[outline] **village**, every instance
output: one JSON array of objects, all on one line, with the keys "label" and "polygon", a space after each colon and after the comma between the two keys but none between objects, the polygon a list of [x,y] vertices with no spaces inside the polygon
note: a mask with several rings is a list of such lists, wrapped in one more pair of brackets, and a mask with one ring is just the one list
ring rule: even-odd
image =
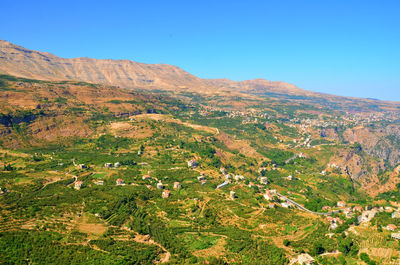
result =
[{"label": "village", "polygon": [[[344,114],[338,115],[314,114],[306,115],[309,117],[301,117],[305,113],[291,114],[283,112],[278,115],[258,109],[251,109],[244,111],[222,109],[222,108],[206,106],[198,111],[201,116],[208,116],[213,114],[211,113],[225,113],[225,117],[231,119],[242,118],[242,124],[267,124],[274,122],[298,129],[304,133],[311,133],[316,129],[318,130],[332,128],[342,127],[344,128],[358,126],[367,126],[379,122],[391,122],[399,119],[399,113],[394,111],[382,112],[371,112],[367,113],[363,112],[347,112]],[[297,140],[296,144],[304,141],[304,146],[310,147],[311,138],[307,136],[302,139]],[[322,131],[321,136],[325,137],[325,133]],[[300,147],[301,145],[295,146]]]},{"label": "village", "polygon": [[[291,210],[300,210],[315,215],[321,216],[329,225],[329,233],[334,233],[336,229],[344,224],[347,219],[355,220],[350,226],[357,226],[368,227],[375,216],[379,213],[390,213],[393,219],[400,218],[400,207],[395,207],[391,205],[377,207],[357,205],[343,201],[339,201],[333,206],[325,205],[317,212],[312,211],[297,203],[287,196],[280,193],[275,189],[268,189],[268,178],[261,175],[257,176],[257,182],[251,181],[246,181],[245,176],[228,173],[226,169],[221,167],[220,171],[222,182],[216,185],[215,190],[229,190],[226,200],[235,200],[239,199],[235,191],[235,186],[239,185],[250,187],[256,187],[260,190],[263,190],[262,195],[266,202],[266,209],[273,209],[279,207],[285,208]],[[168,188],[169,184],[164,184],[160,179],[151,177],[149,173],[140,178],[149,183],[145,185],[150,190],[155,189],[161,191],[161,199],[168,199],[172,194],[172,190],[180,190],[184,188],[180,182],[174,182],[172,186]],[[186,162],[188,168],[199,173],[197,180],[201,185],[205,185],[209,179],[205,173],[200,171],[198,163],[196,159],[192,159]],[[314,264],[315,260],[312,256],[306,253],[302,253],[296,257],[293,257],[290,264]],[[400,234],[399,227],[393,224],[388,224],[380,229],[391,232],[391,239],[400,240]],[[112,169],[116,169],[120,167],[120,162],[114,163],[105,163],[103,168]],[[76,179],[73,184],[75,189],[79,190],[85,187],[83,182]],[[115,182],[115,186],[123,186],[127,185],[122,178],[118,178]],[[94,179],[93,182],[96,185],[104,185],[104,180]],[[83,169],[88,168],[85,164],[75,164],[76,168]],[[295,155],[293,159],[299,157],[306,157],[301,153]],[[285,178],[290,181],[295,178],[291,175]],[[259,172],[266,169],[260,167]],[[129,185],[137,185],[134,182]]]}]

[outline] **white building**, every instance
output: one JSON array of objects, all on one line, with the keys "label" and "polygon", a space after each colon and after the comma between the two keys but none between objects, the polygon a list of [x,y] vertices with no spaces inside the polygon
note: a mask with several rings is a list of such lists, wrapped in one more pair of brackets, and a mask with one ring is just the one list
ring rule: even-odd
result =
[{"label": "white building", "polygon": [[156,185],[157,189],[163,189],[164,187],[164,185],[160,182],[159,181]]},{"label": "white building", "polygon": [[216,187],[216,189],[220,189],[221,188],[228,185],[230,183],[226,181],[224,183],[220,184]]},{"label": "white building", "polygon": [[195,168],[199,165],[198,164],[196,160],[194,159],[190,160],[187,162],[188,167]]},{"label": "white building", "polygon": [[300,254],[297,258],[297,262],[302,265],[310,265],[314,264],[315,260],[310,255],[306,253],[302,253],[304,254]]},{"label": "white building", "polygon": [[374,218],[376,214],[376,212],[371,210],[370,211],[366,211],[362,212],[363,213],[359,216],[358,217],[358,223],[364,223],[368,222]]},{"label": "white building", "polygon": [[183,186],[179,183],[181,182],[174,182],[174,189],[181,189],[182,187]]},{"label": "white building", "polygon": [[260,179],[260,183],[263,184],[268,184],[268,178],[266,177],[261,177]]},{"label": "white building", "polygon": [[80,190],[83,186],[83,182],[81,181],[76,181],[74,185],[74,187],[76,190]]}]

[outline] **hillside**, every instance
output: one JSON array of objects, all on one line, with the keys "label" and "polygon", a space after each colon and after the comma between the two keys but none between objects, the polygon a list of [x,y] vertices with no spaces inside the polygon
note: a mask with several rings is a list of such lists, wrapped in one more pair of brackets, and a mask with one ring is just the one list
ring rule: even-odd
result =
[{"label": "hillside", "polygon": [[1,142],[4,147],[17,148],[22,146],[43,145],[48,141],[53,141],[61,137],[87,137],[96,133],[95,126],[97,122],[101,123],[108,119],[121,116],[127,117],[134,114],[147,113],[167,113],[178,110],[182,107],[181,103],[175,99],[148,93],[144,94],[106,85],[96,85],[88,83],[68,81],[54,82],[20,78],[6,75],[0,75],[0,134]]},{"label": "hillside", "polygon": [[236,81],[199,79],[175,67],[166,65],[148,65],[127,61],[84,59],[64,59],[45,53],[29,51],[3,41],[1,71],[17,75],[0,74],[0,263],[147,264],[287,264],[305,252],[311,255],[321,264],[356,264],[366,256],[383,265],[400,258],[398,242],[385,227],[390,224],[400,226],[400,219],[392,218],[391,213],[399,214],[400,152],[400,116],[397,103],[362,99],[347,98],[304,91],[290,84],[262,80]]}]

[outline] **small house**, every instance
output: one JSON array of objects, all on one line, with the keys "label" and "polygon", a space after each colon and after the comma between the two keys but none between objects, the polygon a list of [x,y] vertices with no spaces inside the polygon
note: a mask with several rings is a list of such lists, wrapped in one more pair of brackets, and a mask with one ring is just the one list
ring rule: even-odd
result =
[{"label": "small house", "polygon": [[83,186],[83,182],[81,181],[76,181],[74,185],[74,187],[76,190],[80,190]]},{"label": "small house", "polygon": [[397,226],[393,224],[389,224],[384,228],[387,230],[391,231],[395,231],[397,228]]},{"label": "small house", "polygon": [[335,222],[331,222],[329,228],[329,230],[335,230],[338,226],[339,225]]},{"label": "small house", "polygon": [[328,211],[332,208],[331,207],[326,205],[327,206],[323,206],[322,209],[324,211]]},{"label": "small house", "polygon": [[393,212],[394,209],[391,207],[389,206],[384,207],[385,211],[385,212],[391,213],[392,212]]},{"label": "small house", "polygon": [[78,168],[80,169],[84,169],[88,167],[84,164],[78,164]]},{"label": "small house", "polygon": [[400,233],[392,233],[391,236],[393,239],[400,240]]},{"label": "small house", "polygon": [[234,178],[236,181],[244,180],[244,176],[240,175],[235,175]]},{"label": "small house", "polygon": [[115,162],[114,165],[115,168],[117,168],[121,165],[120,164],[119,162]]},{"label": "small house", "polygon": [[363,213],[359,216],[358,217],[358,223],[364,223],[368,222],[374,218],[376,214],[376,212],[372,210],[368,211],[361,212]]},{"label": "small house", "polygon": [[221,173],[225,175],[226,173],[227,175],[226,169],[222,167],[221,166],[220,171]]},{"label": "small house", "polygon": [[97,185],[104,185],[104,181],[102,180],[96,180],[95,183]]},{"label": "small house", "polygon": [[400,211],[396,211],[392,213],[392,218],[400,218]]},{"label": "small house", "polygon": [[343,209],[343,211],[342,211],[346,216],[347,217],[351,216],[352,210],[352,208],[350,207]]},{"label": "small house", "polygon": [[343,224],[343,222],[339,217],[335,217],[337,218],[334,218],[334,221],[339,224]]},{"label": "small house", "polygon": [[164,185],[160,182],[159,181],[156,185],[157,189],[163,189],[164,187]]},{"label": "small house", "polygon": [[260,183],[263,184],[268,184],[268,178],[266,177],[261,177],[260,179]]},{"label": "small house", "polygon": [[235,191],[230,191],[230,199],[234,200],[236,198],[236,194]]},{"label": "small house", "polygon": [[142,180],[148,180],[152,178],[148,175],[143,175],[142,178]]},{"label": "small house", "polygon": [[162,193],[162,198],[164,198],[165,199],[170,197],[171,192],[168,190],[164,190]]},{"label": "small house", "polygon": [[266,190],[264,194],[263,195],[265,199],[269,201],[272,200],[273,200],[273,199],[276,195],[276,190]]},{"label": "small house", "polygon": [[124,180],[120,178],[119,177],[116,181],[116,185],[125,185]]},{"label": "small house", "polygon": [[174,189],[181,189],[182,187],[183,186],[179,183],[181,182],[174,182]]},{"label": "small house", "polygon": [[338,207],[345,207],[346,206],[346,202],[342,201],[338,201],[337,204]]},{"label": "small house", "polygon": [[194,159],[190,160],[187,162],[188,167],[194,168],[198,167],[198,164],[196,160]]},{"label": "small house", "polygon": [[201,176],[203,175],[197,177],[198,181],[200,181],[205,180],[205,176]]},{"label": "small house", "polygon": [[104,166],[106,168],[111,168],[112,167],[112,163],[105,163]]}]

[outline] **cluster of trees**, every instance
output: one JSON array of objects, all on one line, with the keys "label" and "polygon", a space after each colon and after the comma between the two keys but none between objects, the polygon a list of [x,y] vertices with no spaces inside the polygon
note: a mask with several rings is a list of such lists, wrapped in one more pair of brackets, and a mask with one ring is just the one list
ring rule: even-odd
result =
[{"label": "cluster of trees", "polygon": [[283,166],[286,164],[285,161],[294,156],[294,153],[292,152],[274,148],[272,149],[263,149],[265,148],[258,150],[259,152],[271,160],[271,163],[274,164],[281,166]]},{"label": "cluster of trees", "polygon": [[96,147],[97,147],[101,149],[116,149],[116,151],[119,147],[123,147],[125,148],[129,146],[129,145],[133,143],[132,139],[123,137],[115,137],[111,135],[103,135],[101,136],[95,140]]},{"label": "cluster of trees", "polygon": [[312,211],[316,212],[320,212],[322,207],[327,205],[328,206],[332,206],[333,204],[333,202],[326,199],[318,194],[314,192],[310,189],[308,189],[306,193],[306,194],[308,201],[307,200],[304,204],[304,207]]},{"label": "cluster of trees", "polygon": [[360,255],[360,259],[369,265],[376,265],[377,263],[375,261],[371,260],[369,256],[367,256],[369,255],[365,253],[361,253]]},{"label": "cluster of trees", "polygon": [[300,240],[290,242],[290,245],[300,253],[306,249],[310,250],[310,255],[315,255],[320,254],[327,251],[328,252],[335,251],[338,246],[338,241],[336,238],[332,238],[326,237],[327,229],[328,231],[328,227],[325,223],[318,222],[313,232],[308,234],[306,237]]},{"label": "cluster of trees", "polygon": [[154,245],[144,244],[132,241],[117,241],[111,238],[103,238],[105,239],[92,240],[89,242],[90,246],[96,246],[102,250],[117,256],[123,257],[123,263],[128,264],[138,264],[149,265],[154,264],[154,260],[157,258],[161,251],[161,249]]},{"label": "cluster of trees", "polygon": [[121,226],[123,224],[128,220],[130,215],[134,213],[137,208],[134,197],[132,194],[131,196],[127,196],[122,198],[116,198],[107,205],[105,209],[103,208],[101,209],[100,214],[109,224],[117,226]]},{"label": "cluster of trees", "polygon": [[141,234],[146,235],[150,235],[155,241],[159,243],[163,246],[169,251],[173,254],[177,255],[177,259],[182,260],[190,260],[194,261],[195,257],[189,252],[186,246],[182,240],[176,236],[170,228],[162,221],[158,217],[150,215],[145,209],[141,208],[137,208],[133,215],[133,219],[128,226],[133,230]]},{"label": "cluster of trees", "polygon": [[65,244],[61,243],[63,236],[59,233],[43,231],[44,232],[34,231],[11,231],[0,233],[0,263],[3,264],[105,264],[124,264],[124,258],[117,255],[103,253],[103,252],[94,250],[87,246],[71,244]]},{"label": "cluster of trees", "polygon": [[254,264],[287,264],[288,261],[285,254],[283,250],[277,247],[270,242],[261,239],[257,239],[253,238],[251,232],[238,229],[234,230],[236,231],[231,231],[227,240],[227,246],[229,250],[233,253],[240,254],[243,258],[243,263]]},{"label": "cluster of trees", "polygon": [[209,162],[210,165],[214,167],[219,168],[222,164],[218,157],[216,155],[215,157],[216,150],[211,144],[204,142],[186,142],[180,141],[179,144],[181,148],[184,148],[188,150],[193,153],[197,153],[199,155],[204,158],[208,158]]}]

